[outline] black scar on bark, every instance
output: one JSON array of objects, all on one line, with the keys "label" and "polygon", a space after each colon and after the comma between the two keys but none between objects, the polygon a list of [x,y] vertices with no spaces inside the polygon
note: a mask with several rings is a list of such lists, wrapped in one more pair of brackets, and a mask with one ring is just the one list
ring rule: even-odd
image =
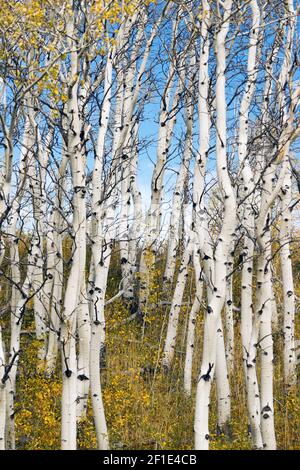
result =
[{"label": "black scar on bark", "polygon": [[262,410],[262,412],[267,412],[272,411],[269,405],[266,405]]},{"label": "black scar on bark", "polygon": [[267,419],[271,416],[268,413],[272,411],[270,407],[268,406],[270,405],[266,405],[262,410],[262,412],[261,412],[264,419]]},{"label": "black scar on bark", "polygon": [[77,378],[81,381],[85,381],[90,379],[86,376],[87,375],[82,374],[78,375]]},{"label": "black scar on bark", "polygon": [[202,375],[200,378],[200,380],[203,379],[205,381],[209,381],[211,378],[210,374],[214,365],[214,364],[209,363],[209,367],[207,373]]}]

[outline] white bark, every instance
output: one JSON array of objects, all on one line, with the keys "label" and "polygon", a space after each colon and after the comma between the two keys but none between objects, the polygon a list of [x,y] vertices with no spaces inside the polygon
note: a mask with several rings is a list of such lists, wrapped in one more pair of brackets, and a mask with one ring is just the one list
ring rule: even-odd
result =
[{"label": "white bark", "polygon": [[[168,242],[166,266],[165,268],[164,277],[168,284],[172,282],[176,265],[176,257],[178,244],[180,220],[181,207],[183,200],[183,192],[188,174],[190,160],[192,155],[193,125],[193,115],[194,109],[191,98],[187,97],[185,108],[185,119],[186,131],[183,155],[183,157],[177,177],[174,189],[170,221],[169,230],[169,238]],[[187,84],[189,90],[193,91],[193,83],[188,79]],[[195,58],[193,56],[188,65],[194,69]]]},{"label": "white bark", "polygon": [[228,367],[224,344],[223,328],[222,323],[222,319],[220,315],[218,322],[217,334],[216,351],[216,365],[215,369],[216,377],[217,395],[218,413],[217,428],[217,432],[221,434],[228,435],[230,434],[231,400],[230,386],[228,378]]},{"label": "white bark", "polygon": [[195,342],[195,333],[196,321],[200,308],[202,298],[203,284],[203,279],[199,257],[198,251],[194,249],[193,258],[195,273],[195,278],[196,290],[194,299],[192,307],[189,313],[187,333],[186,344],[186,350],[184,372],[184,390],[188,397],[191,395],[192,385],[192,380],[193,358]]},{"label": "white bark", "polygon": [[143,231],[143,224],[144,220],[142,206],[142,199],[137,180],[138,158],[138,145],[139,141],[138,136],[138,123],[135,124],[132,146],[132,164],[130,165],[129,188],[133,205],[133,210],[131,215],[132,221],[129,230],[129,241],[128,260],[130,268],[129,277],[126,283],[126,290],[128,291],[131,298],[133,297],[136,289],[136,274],[138,270],[138,250],[141,244],[140,242]]},{"label": "white bark", "polygon": [[293,385],[296,381],[295,333],[295,304],[294,289],[293,274],[290,247],[292,222],[291,217],[292,216],[290,207],[292,198],[292,177],[290,167],[286,174],[281,192],[281,209],[282,211],[280,227],[280,240],[281,248],[280,252],[281,270],[283,290],[283,308],[284,306],[283,319],[284,349],[284,380],[287,385]]},{"label": "white bark", "polygon": [[[108,224],[112,222],[114,214],[114,208],[111,203],[112,196],[109,197],[109,201],[103,203],[104,196],[101,184],[102,179],[105,139],[108,127],[111,104],[112,70],[114,50],[109,55],[106,66],[104,88],[104,97],[101,111],[100,126],[98,135],[96,156],[94,164],[92,187],[92,220],[91,225],[92,257],[90,265],[89,282],[90,313],[91,325],[90,359],[89,370],[90,387],[92,399],[93,413],[97,436],[98,447],[103,450],[108,449],[108,440],[107,429],[103,405],[100,372],[100,359],[104,349],[105,333],[105,325],[104,308],[106,284],[111,252],[110,239],[105,237],[105,228],[103,225],[102,216],[105,215],[108,220]],[[115,140],[119,137],[115,136]]]},{"label": "white bark", "polygon": [[109,198],[107,210],[107,225],[104,229],[104,239],[99,252],[97,243],[94,243],[92,247],[93,277],[90,281],[90,294],[92,301],[90,305],[92,322],[91,332],[90,355],[90,383],[94,419],[97,435],[98,449],[105,450],[109,448],[108,434],[105,417],[102,396],[100,373],[100,367],[101,355],[103,354],[105,345],[105,318],[104,313],[105,299],[108,271],[110,262],[112,242],[112,235],[110,227],[114,217],[114,203]]},{"label": "white bark", "polygon": [[8,221],[8,234],[10,238],[10,254],[11,274],[13,281],[10,305],[11,312],[10,325],[10,341],[8,361],[11,365],[8,381],[6,387],[7,428],[7,446],[10,450],[15,448],[14,403],[16,388],[16,378],[20,347],[20,338],[21,328],[25,313],[26,306],[28,301],[32,285],[32,278],[34,262],[32,246],[30,246],[28,254],[27,267],[23,284],[21,281],[21,274],[17,232],[17,225],[19,218],[19,209],[27,182],[28,168],[32,163],[33,134],[29,119],[25,119],[24,132],[20,157],[19,169],[20,173],[20,180],[16,195],[13,200],[12,204],[10,217]]},{"label": "white bark", "polygon": [[174,293],[170,310],[166,337],[163,355],[162,364],[165,370],[169,372],[174,356],[179,317],[182,301],[187,279],[188,275],[188,268],[192,260],[193,247],[193,243],[191,239],[187,243],[187,245],[180,267]]},{"label": "white bark", "polygon": [[[161,106],[159,125],[157,152],[157,158],[152,177],[151,190],[151,201],[146,220],[145,235],[145,249],[150,249],[156,251],[160,231],[161,207],[161,202],[164,185],[163,185],[166,161],[167,160],[172,132],[176,115],[175,111],[172,118],[170,118],[171,113],[177,108],[183,84],[182,77],[179,77],[173,101],[170,106],[170,97],[174,81],[174,68],[171,64],[167,84],[165,88]],[[143,254],[142,253],[141,267],[140,271],[144,272]]]},{"label": "white bark", "polygon": [[[282,245],[280,253],[282,282],[283,286],[283,304],[284,308],[283,321],[284,347],[284,378],[286,385],[292,385],[296,382],[294,333],[295,311],[295,306],[293,276],[290,249],[291,230],[292,226],[291,221],[291,212],[290,207],[292,196],[292,186],[290,164],[288,166],[281,191],[281,207],[282,213],[280,227],[280,242]],[[293,0],[288,0],[285,2],[289,17],[287,23],[287,28],[284,60],[282,66],[278,82],[279,92],[279,107],[285,108],[286,104],[285,93],[285,88],[288,83],[292,57],[293,38],[295,33],[296,20]],[[289,149],[286,149],[287,155]]]},{"label": "white bark", "polygon": [[225,73],[226,61],[225,42],[229,26],[232,1],[228,0],[223,3],[225,13],[221,19],[215,42],[215,51],[217,62],[216,103],[216,112],[217,142],[216,146],[218,179],[224,202],[224,215],[221,229],[214,255],[215,269],[213,283],[214,289],[208,305],[204,328],[204,337],[202,361],[197,388],[195,422],[194,426],[195,434],[195,450],[208,450],[209,439],[208,422],[208,411],[212,380],[214,375],[217,353],[217,332],[219,320],[226,296],[226,266],[230,248],[234,235],[236,223],[236,206],[235,197],[229,176],[227,166],[226,144],[227,140],[226,123]]},{"label": "white bark", "polygon": [[45,362],[45,366],[46,374],[50,376],[54,373],[55,369],[59,343],[58,339],[59,335],[60,319],[62,306],[63,272],[63,249],[62,238],[63,222],[61,214],[63,199],[63,193],[65,186],[65,175],[67,163],[66,154],[64,150],[58,173],[57,184],[58,188],[52,214],[50,217],[50,229],[48,233],[47,240],[48,247],[47,250],[48,255],[47,264],[47,270],[48,276],[52,282],[45,285],[50,289],[46,293],[51,299],[49,317],[49,328],[48,345]]},{"label": "white bark", "polygon": [[40,137],[33,110],[34,102],[30,99],[28,102],[28,113],[33,135],[33,143],[37,143],[37,159],[33,156],[28,166],[29,186],[31,193],[34,225],[32,236],[32,253],[34,264],[31,282],[32,288],[35,293],[33,300],[34,304],[34,315],[35,321],[36,337],[40,344],[38,352],[38,370],[43,367],[46,353],[47,329],[47,318],[48,314],[49,300],[45,292],[45,282],[43,270],[44,256],[47,258],[47,254],[44,254],[45,228],[44,217],[46,210],[45,188],[47,159],[49,155],[49,150],[43,151]]},{"label": "white bark", "polygon": [[69,450],[76,449],[77,443],[76,403],[77,397],[77,369],[76,346],[76,312],[78,305],[81,285],[85,272],[86,250],[86,210],[85,195],[86,191],[85,174],[85,161],[82,157],[80,136],[81,130],[78,102],[78,58],[74,38],[74,18],[67,16],[67,30],[70,43],[73,50],[70,54],[70,83],[68,91],[67,111],[68,121],[68,142],[67,153],[70,163],[72,177],[73,197],[73,216],[72,225],[74,237],[72,263],[66,287],[62,316],[60,337],[62,362],[62,404],[61,445],[63,450]]},{"label": "white bark", "polygon": [[[130,224],[129,221],[130,216],[131,196],[131,185],[133,172],[137,165],[137,158],[135,156],[135,151],[138,127],[133,119],[131,105],[134,95],[135,86],[136,64],[142,45],[143,29],[139,28],[136,35],[133,49],[130,56],[123,66],[128,69],[121,75],[122,81],[123,100],[122,111],[122,125],[125,125],[128,129],[126,138],[123,145],[122,157],[120,162],[121,194],[121,202],[120,219],[118,227],[122,276],[123,282],[124,298],[128,300],[133,300],[133,275],[135,260],[135,255],[129,251],[135,246],[131,242]],[[124,42],[129,37],[131,24],[127,25],[124,35]],[[131,20],[134,22],[135,18]]]},{"label": "white bark", "polygon": [[233,267],[233,255],[231,254],[228,259],[228,263],[226,287],[225,312],[225,330],[226,334],[225,351],[226,361],[228,372],[229,373],[233,372],[234,362],[234,329],[233,306],[233,294],[232,289],[233,277],[231,272]]},{"label": "white bark", "polygon": [[[254,331],[252,336],[252,325],[253,320],[252,315],[253,308],[252,289],[253,265],[254,246],[253,242],[254,236],[254,213],[253,209],[254,197],[254,178],[247,155],[248,131],[249,127],[248,123],[250,107],[256,84],[257,74],[257,52],[260,35],[259,24],[260,26],[260,12],[258,4],[256,0],[252,0],[250,4],[252,16],[252,22],[249,41],[249,47],[247,67],[247,79],[241,105],[240,113],[239,136],[238,154],[241,170],[241,194],[244,201],[242,208],[244,235],[242,254],[241,305],[241,334],[243,353],[244,370],[246,387],[249,421],[254,448],[262,448],[262,440],[260,428],[260,414],[259,409],[260,405],[258,384],[256,370],[256,360],[252,360],[251,356],[255,351],[255,341],[258,340]],[[252,337],[252,344],[250,344],[251,338]]]},{"label": "white bark", "polygon": [[88,299],[86,289],[86,283],[83,278],[78,310],[77,308],[77,327],[79,343],[77,374],[77,418],[80,419],[86,416],[88,396],[89,394],[89,371],[90,353],[91,331],[91,326],[89,308]]},{"label": "white bark", "polygon": [[0,325],[0,450],[5,450],[5,443],[6,421],[6,378],[5,380],[6,366],[4,346],[2,335],[2,329]]}]

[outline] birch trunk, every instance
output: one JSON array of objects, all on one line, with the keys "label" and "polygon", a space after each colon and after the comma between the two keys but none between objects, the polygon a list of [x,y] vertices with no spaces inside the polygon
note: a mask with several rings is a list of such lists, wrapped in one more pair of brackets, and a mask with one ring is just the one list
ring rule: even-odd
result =
[{"label": "birch trunk", "polygon": [[91,324],[90,319],[88,299],[85,279],[83,279],[82,284],[78,309],[77,312],[77,327],[79,343],[77,374],[77,419],[80,420],[86,416],[88,396],[89,394],[89,371],[90,353],[91,331]]},{"label": "birch trunk", "polygon": [[193,247],[193,243],[191,239],[188,242],[180,267],[176,285],[170,310],[166,337],[163,355],[162,364],[166,372],[170,371],[171,366],[174,356],[179,317],[182,301],[188,275],[188,268],[192,260]]},{"label": "birch trunk", "polygon": [[290,249],[291,233],[291,228],[292,222],[291,217],[292,185],[292,177],[290,167],[286,174],[281,192],[281,209],[282,211],[280,227],[280,238],[281,248],[280,252],[281,270],[283,289],[283,308],[284,306],[283,319],[284,349],[284,379],[287,386],[293,386],[296,382],[296,368],[295,345],[295,302],[294,291],[293,274]]},{"label": "birch trunk", "polygon": [[[94,164],[92,187],[92,218],[91,227],[92,255],[90,267],[89,280],[90,313],[91,321],[90,366],[89,374],[94,420],[96,429],[98,448],[104,450],[109,448],[108,435],[102,397],[100,369],[101,357],[104,351],[105,339],[105,322],[104,309],[106,285],[110,259],[112,241],[110,237],[109,227],[114,221],[115,208],[113,202],[113,195],[109,196],[106,202],[101,184],[104,160],[105,140],[108,126],[111,107],[112,69],[115,50],[113,49],[109,55],[106,66],[104,88],[104,97],[101,112],[100,126],[98,136],[96,158]],[[116,119],[120,119],[121,105],[120,98],[118,98]],[[114,149],[119,138],[118,133],[114,137]],[[103,220],[103,216],[106,216],[106,229]],[[115,124],[115,132],[117,132],[118,120]]]},{"label": "birch trunk", "polygon": [[2,330],[0,325],[0,450],[5,450],[5,446],[6,424],[6,381],[5,377],[6,371],[6,366],[4,346],[2,335]]},{"label": "birch trunk", "polygon": [[[169,229],[169,235],[167,253],[166,265],[164,274],[164,278],[167,282],[166,286],[172,283],[176,265],[176,257],[178,245],[180,218],[183,191],[188,176],[190,160],[192,155],[193,133],[193,118],[194,108],[191,97],[187,96],[185,101],[185,121],[186,131],[184,144],[183,157],[177,177],[173,195],[172,206]],[[189,90],[193,91],[193,74],[195,67],[195,55],[190,57],[188,65],[191,69],[190,76],[188,77],[187,86]]]},{"label": "birch trunk", "polygon": [[29,184],[32,191],[32,200],[34,223],[34,228],[32,236],[32,253],[34,264],[31,283],[32,283],[32,288],[35,293],[33,300],[34,304],[34,315],[35,321],[36,337],[40,344],[38,352],[38,370],[42,369],[44,365],[44,361],[46,353],[46,333],[48,300],[46,296],[44,287],[46,280],[44,277],[43,269],[44,261],[44,246],[43,248],[45,230],[43,220],[45,212],[45,202],[43,196],[42,182],[36,174],[36,165],[34,161],[29,166]]},{"label": "birch trunk", "polygon": [[214,255],[215,261],[215,268],[213,284],[214,288],[207,310],[204,328],[204,337],[202,363],[197,388],[195,422],[194,426],[195,432],[195,450],[208,450],[209,439],[208,422],[208,412],[212,380],[214,375],[217,352],[217,335],[218,323],[225,300],[226,292],[226,266],[230,248],[234,235],[236,223],[236,202],[227,167],[226,142],[226,108],[225,85],[225,73],[226,61],[225,42],[229,26],[229,20],[231,11],[232,1],[228,0],[223,3],[224,9],[224,15],[216,35],[215,46],[215,51],[217,62],[216,103],[216,110],[217,142],[216,146],[218,179],[224,202],[224,216]]},{"label": "birch trunk", "polygon": [[132,163],[130,167],[130,176],[129,174],[130,183],[129,188],[133,205],[132,218],[132,222],[129,231],[129,250],[128,255],[130,270],[127,289],[131,291],[130,296],[135,296],[136,292],[137,276],[139,256],[139,248],[141,244],[141,238],[143,231],[143,222],[144,222],[142,206],[142,199],[137,180],[138,158],[138,145],[139,141],[138,134],[138,123],[135,124],[132,146]]},{"label": "birch trunk", "polygon": [[60,319],[62,307],[63,285],[64,280],[63,253],[62,233],[64,224],[62,218],[61,213],[63,205],[63,194],[65,187],[65,175],[67,163],[66,153],[64,148],[61,162],[58,173],[57,184],[58,187],[55,201],[53,211],[50,217],[50,223],[51,225],[47,240],[48,247],[48,251],[47,267],[48,277],[52,278],[51,301],[50,305],[49,322],[50,324],[48,340],[48,347],[46,355],[46,373],[49,377],[54,373],[59,345],[59,335]]},{"label": "birch trunk", "polygon": [[226,335],[225,350],[226,362],[229,375],[233,371],[234,361],[234,324],[233,311],[232,286],[233,280],[231,271],[233,267],[233,257],[231,254],[228,261],[226,288],[225,311],[225,329]]},{"label": "birch trunk", "polygon": [[62,368],[62,384],[61,445],[63,450],[69,450],[76,449],[77,443],[76,403],[77,399],[77,368],[76,345],[76,313],[79,301],[81,284],[85,274],[86,250],[86,209],[85,196],[86,192],[85,171],[85,160],[82,156],[81,139],[81,128],[79,116],[78,93],[78,84],[79,80],[78,69],[78,56],[74,40],[74,17],[68,16],[67,21],[67,30],[71,48],[70,59],[70,83],[68,91],[67,111],[68,121],[68,135],[67,156],[70,162],[73,192],[73,216],[72,225],[74,241],[73,248],[72,263],[69,276],[67,281],[62,315],[60,340],[61,344]]},{"label": "birch trunk", "polygon": [[28,168],[33,161],[32,150],[34,143],[32,129],[30,125],[29,119],[25,119],[24,132],[19,164],[20,178],[19,186],[17,190],[17,194],[13,200],[12,204],[10,217],[8,221],[8,234],[11,238],[10,249],[10,255],[11,275],[14,282],[12,286],[12,291],[10,305],[11,312],[10,323],[10,334],[9,359],[10,366],[9,379],[6,386],[6,407],[7,417],[6,421],[7,427],[6,437],[8,449],[15,449],[15,432],[14,409],[14,404],[16,389],[16,378],[20,348],[20,333],[31,288],[32,277],[34,262],[31,245],[28,252],[27,269],[23,283],[21,281],[21,276],[17,230],[17,224],[19,220],[19,214],[21,202],[24,195],[27,182]]},{"label": "birch trunk", "polygon": [[90,382],[94,419],[96,430],[98,447],[101,451],[109,448],[108,434],[103,405],[101,383],[100,373],[101,357],[104,352],[105,344],[105,318],[104,314],[105,296],[108,272],[110,262],[112,243],[112,235],[110,227],[114,218],[114,212],[115,206],[109,197],[107,212],[107,226],[104,228],[105,234],[100,253],[98,243],[94,243],[92,247],[93,277],[93,281],[90,281],[91,310],[92,325],[91,330],[90,359]]},{"label": "birch trunk", "polygon": [[222,321],[221,315],[218,321],[216,348],[216,365],[215,370],[216,376],[218,420],[217,421],[217,433],[226,436],[230,436],[231,432],[230,430],[231,408],[231,399],[230,386],[228,378],[228,367],[224,344],[224,339]]},{"label": "birch trunk", "polygon": [[184,372],[184,390],[187,396],[191,396],[192,384],[193,356],[194,352],[195,340],[195,333],[196,321],[200,308],[202,298],[203,286],[203,279],[199,257],[198,251],[194,249],[193,258],[195,274],[195,278],[196,290],[194,299],[192,307],[189,313],[187,334],[186,345],[186,350]]}]

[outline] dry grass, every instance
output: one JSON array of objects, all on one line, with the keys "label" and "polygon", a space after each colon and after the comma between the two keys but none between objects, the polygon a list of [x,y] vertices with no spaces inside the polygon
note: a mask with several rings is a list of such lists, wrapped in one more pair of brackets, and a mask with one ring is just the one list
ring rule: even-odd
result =
[{"label": "dry grass", "polygon": [[[155,308],[149,312],[143,339],[142,326],[139,322],[121,323],[129,315],[125,307],[119,300],[108,307],[107,316],[108,323],[106,365],[102,373],[105,406],[110,437],[111,447],[117,449],[193,449],[193,420],[194,400],[183,396],[183,381],[184,341],[187,309],[182,310],[175,361],[172,369],[168,375],[162,373],[160,367],[163,339],[166,323],[167,309]],[[59,427],[60,401],[60,383],[59,370],[57,376],[50,380],[34,372],[34,349],[37,345],[25,335],[23,339],[23,352],[20,367],[16,421],[19,448],[36,449],[59,449],[60,431]],[[247,418],[239,336],[239,326],[237,318],[236,331],[235,369],[231,378],[232,390],[232,439],[216,435],[216,396],[213,388],[211,412],[211,449],[251,449],[251,443],[247,430]],[[299,391],[292,390],[287,397],[284,391],[280,356],[282,352],[282,337],[278,334],[274,336],[275,342],[275,396],[277,441],[279,449],[296,449],[300,447],[299,437],[300,425],[300,406]],[[91,412],[89,408],[88,417],[79,426],[79,448],[96,448],[96,441]],[[203,314],[199,314],[197,325],[197,341],[195,345],[195,360],[193,374],[193,387],[195,388],[201,355],[201,343],[203,324]]]}]

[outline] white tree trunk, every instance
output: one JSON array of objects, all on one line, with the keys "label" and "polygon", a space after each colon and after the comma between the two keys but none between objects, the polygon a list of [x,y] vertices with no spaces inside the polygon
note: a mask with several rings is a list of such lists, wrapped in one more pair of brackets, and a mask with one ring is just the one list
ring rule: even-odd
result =
[{"label": "white tree trunk", "polygon": [[198,313],[199,312],[202,298],[203,286],[203,279],[199,257],[198,251],[194,249],[193,257],[195,274],[195,278],[196,290],[194,299],[192,307],[189,313],[187,334],[186,345],[186,350],[184,372],[184,390],[188,397],[191,395],[192,385],[192,380],[193,358],[195,342],[195,333],[196,321]]},{"label": "white tree trunk", "polygon": [[77,327],[79,343],[77,374],[77,418],[80,419],[86,416],[88,396],[89,394],[89,371],[90,353],[91,331],[91,327],[89,307],[88,299],[86,289],[86,283],[83,279],[78,309],[77,312]]},{"label": "white tree trunk", "polygon": [[236,218],[236,204],[233,190],[227,169],[226,140],[227,135],[226,128],[225,68],[226,64],[225,42],[228,30],[232,1],[228,0],[223,3],[225,16],[221,19],[222,25],[217,33],[215,43],[215,50],[217,61],[216,104],[216,112],[217,142],[216,146],[218,179],[224,202],[224,214],[221,231],[217,243],[214,256],[215,268],[213,284],[213,292],[208,305],[204,328],[204,337],[202,361],[198,382],[196,398],[196,408],[194,429],[195,433],[195,450],[205,450],[209,448],[208,411],[212,380],[214,375],[217,353],[217,332],[219,320],[226,296],[226,268],[230,247],[235,234]]},{"label": "white tree trunk", "polygon": [[162,363],[165,371],[169,371],[174,357],[179,317],[182,301],[187,279],[188,275],[188,268],[192,260],[193,246],[193,242],[189,238],[180,267],[170,310],[166,337],[163,355]]},{"label": "white tree trunk", "polygon": [[270,250],[265,245],[265,251],[259,255],[257,273],[257,291],[256,314],[260,321],[260,325],[259,344],[261,360],[261,426],[263,441],[263,447],[267,450],[276,449],[276,445],[274,425],[273,383],[273,350],[272,327],[271,318],[272,320],[272,311],[271,298],[272,294],[271,285],[271,279],[269,259]]},{"label": "white tree trunk", "polygon": [[68,140],[67,153],[70,163],[72,177],[73,199],[73,215],[72,226],[74,239],[71,269],[67,281],[62,315],[60,340],[61,344],[62,370],[61,445],[63,450],[69,450],[76,449],[77,443],[77,425],[76,412],[77,390],[77,368],[76,345],[76,314],[79,301],[82,282],[85,273],[86,251],[86,207],[85,196],[86,192],[85,171],[85,160],[82,155],[81,140],[81,125],[79,117],[78,90],[78,55],[75,44],[74,36],[75,30],[74,17],[68,15],[67,22],[67,31],[71,49],[70,58],[70,83],[68,91],[67,111],[68,123],[67,121]]},{"label": "white tree trunk", "polygon": [[[184,115],[186,130],[183,153],[183,157],[177,177],[173,195],[172,206],[169,229],[169,237],[168,241],[166,265],[164,274],[164,278],[167,282],[166,286],[172,283],[176,265],[176,259],[179,237],[180,216],[182,203],[183,203],[183,193],[186,182],[188,176],[190,160],[192,155],[193,133],[193,119],[194,107],[191,99],[188,95],[186,99],[185,108],[185,117]],[[188,64],[187,65],[192,69],[191,71],[192,77],[195,67],[195,56],[192,56]],[[187,84],[189,90],[193,91],[193,81],[191,77],[188,77]]]},{"label": "white tree trunk", "polygon": [[216,377],[217,397],[218,411],[217,430],[218,434],[230,435],[231,404],[230,384],[228,378],[228,369],[227,360],[225,352],[222,319],[220,315],[218,322],[217,334],[216,355],[216,365],[215,369]]},{"label": "white tree trunk", "polygon": [[284,306],[283,319],[284,349],[283,355],[284,363],[284,378],[286,385],[293,385],[296,381],[295,332],[295,303],[292,265],[290,248],[292,219],[291,218],[291,211],[290,207],[292,198],[292,177],[290,169],[286,174],[281,192],[281,203],[282,211],[280,227],[280,239],[281,247],[280,254],[283,291],[283,308]]},{"label": "white tree trunk", "polygon": [[228,261],[228,267],[227,271],[228,275],[226,283],[226,288],[225,311],[225,330],[226,334],[225,351],[226,361],[228,372],[229,373],[233,372],[234,360],[234,329],[233,306],[233,294],[232,289],[233,277],[231,272],[233,267],[233,257],[234,256],[230,255]]},{"label": "white tree trunk", "polygon": [[5,446],[6,424],[6,380],[5,376],[6,370],[6,366],[4,346],[2,335],[2,330],[0,325],[0,450],[5,450]]}]

